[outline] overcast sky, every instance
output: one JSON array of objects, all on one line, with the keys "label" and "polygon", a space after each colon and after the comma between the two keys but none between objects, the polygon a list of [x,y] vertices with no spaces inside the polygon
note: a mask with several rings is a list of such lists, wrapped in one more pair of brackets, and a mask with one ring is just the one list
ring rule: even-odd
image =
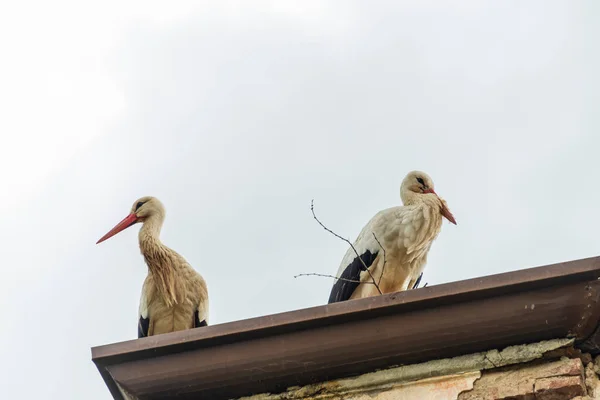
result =
[{"label": "overcast sky", "polygon": [[6,399],[111,399],[91,360],[90,347],[135,338],[140,291],[147,269],[137,247],[137,226],[97,246],[95,242],[127,214],[133,201],[144,195],[156,195],[168,209],[162,240],[180,253],[208,280],[211,325],[326,303],[332,281],[325,278],[292,278],[300,272],[335,273],[347,246],[321,229],[310,216],[310,202],[314,197],[317,215],[337,233],[353,238],[378,210],[400,204],[399,184],[407,172],[416,168],[429,173],[457,219],[457,227],[446,222],[431,250],[423,281],[432,285],[600,254],[599,180],[600,5],[593,1],[422,1],[177,1],[4,1],[0,7],[0,238],[2,245],[0,292],[0,386]]}]

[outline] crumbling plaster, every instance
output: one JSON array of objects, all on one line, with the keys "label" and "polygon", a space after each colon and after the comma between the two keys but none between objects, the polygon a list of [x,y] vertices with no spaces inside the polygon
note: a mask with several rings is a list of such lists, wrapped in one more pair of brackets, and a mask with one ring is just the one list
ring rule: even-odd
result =
[{"label": "crumbling plaster", "polygon": [[493,350],[444,359],[435,360],[418,364],[399,366],[358,376],[298,387],[292,387],[283,393],[275,394],[264,393],[241,398],[240,400],[324,400],[330,399],[343,400],[381,400],[396,399],[401,391],[404,399],[457,399],[460,393],[473,389],[473,385],[481,376],[481,371],[530,362],[543,357],[546,353],[573,345],[573,339],[555,339],[541,342],[507,347],[501,351]]}]

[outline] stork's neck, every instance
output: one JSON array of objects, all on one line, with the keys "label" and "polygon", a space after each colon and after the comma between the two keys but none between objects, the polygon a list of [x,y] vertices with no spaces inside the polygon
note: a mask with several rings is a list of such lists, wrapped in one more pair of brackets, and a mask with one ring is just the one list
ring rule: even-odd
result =
[{"label": "stork's neck", "polygon": [[436,210],[442,208],[442,203],[440,199],[437,195],[433,194],[425,194],[412,192],[412,191],[407,190],[401,192],[401,198],[404,205],[409,206],[422,206],[429,207]]},{"label": "stork's neck", "polygon": [[162,243],[159,238],[164,218],[161,214],[156,214],[147,218],[139,232],[139,238],[140,250],[153,277],[166,304],[171,305],[178,303],[175,288],[175,278],[174,269],[178,264],[176,260],[177,255],[169,248]]},{"label": "stork's neck", "polygon": [[410,205],[414,205],[423,203],[423,195],[409,190],[403,189],[400,193],[403,205],[409,206]]},{"label": "stork's neck", "polygon": [[153,247],[160,246],[165,247],[160,240],[160,234],[164,219],[161,215],[156,214],[147,218],[144,222],[139,232],[139,239],[140,247],[143,254],[147,250],[152,251]]},{"label": "stork's neck", "polygon": [[409,196],[408,202],[407,200],[404,205],[410,207],[415,213],[413,217],[420,220],[410,247],[414,249],[426,250],[439,233],[442,225],[442,215],[440,211],[442,204],[438,196],[434,194],[416,194],[415,192],[414,196]]}]

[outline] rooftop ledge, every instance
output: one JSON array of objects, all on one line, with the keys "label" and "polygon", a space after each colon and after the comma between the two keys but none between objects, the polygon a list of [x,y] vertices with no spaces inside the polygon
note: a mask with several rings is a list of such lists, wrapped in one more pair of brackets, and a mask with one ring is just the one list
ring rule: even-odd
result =
[{"label": "rooftop ledge", "polygon": [[262,393],[279,393],[290,387],[359,375],[377,370],[558,338],[572,338],[579,349],[592,354],[600,354],[600,256],[395,293],[310,308],[101,346],[92,348],[92,358],[115,399],[137,398],[142,399],[228,399]]}]

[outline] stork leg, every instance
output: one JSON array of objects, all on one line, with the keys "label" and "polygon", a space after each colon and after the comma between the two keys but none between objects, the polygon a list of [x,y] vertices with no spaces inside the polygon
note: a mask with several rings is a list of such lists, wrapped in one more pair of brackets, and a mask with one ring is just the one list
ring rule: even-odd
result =
[{"label": "stork leg", "polygon": [[411,281],[409,285],[412,289],[417,289],[419,285],[423,275],[422,271],[421,273],[417,279],[415,280],[417,281]]}]

